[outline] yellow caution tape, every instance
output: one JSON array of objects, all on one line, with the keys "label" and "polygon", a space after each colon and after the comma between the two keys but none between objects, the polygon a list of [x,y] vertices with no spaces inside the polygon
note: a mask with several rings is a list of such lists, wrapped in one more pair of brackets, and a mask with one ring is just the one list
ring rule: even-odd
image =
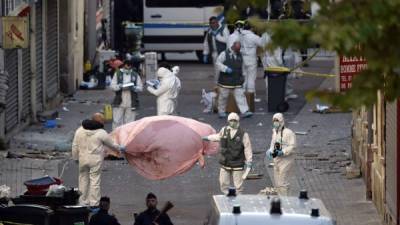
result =
[{"label": "yellow caution tape", "polygon": [[337,77],[336,75],[332,74],[327,74],[319,73],[311,72],[297,71],[293,71],[293,73],[295,73],[305,75],[312,76],[325,77],[330,78]]},{"label": "yellow caution tape", "polygon": [[269,67],[265,68],[265,71],[268,72],[282,73],[286,73],[290,72],[290,69],[286,67],[280,67],[276,66],[278,67]]}]

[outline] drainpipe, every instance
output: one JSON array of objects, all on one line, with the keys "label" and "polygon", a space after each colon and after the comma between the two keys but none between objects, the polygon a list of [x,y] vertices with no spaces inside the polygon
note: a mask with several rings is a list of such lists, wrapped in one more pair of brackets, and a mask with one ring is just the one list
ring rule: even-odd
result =
[{"label": "drainpipe", "polygon": [[37,75],[36,60],[36,10],[35,3],[31,2],[30,5],[30,16],[31,27],[30,25],[31,31],[29,32],[30,36],[30,53],[31,75],[31,114],[31,121],[36,123],[37,119],[37,103],[36,99],[37,91],[36,79]]}]

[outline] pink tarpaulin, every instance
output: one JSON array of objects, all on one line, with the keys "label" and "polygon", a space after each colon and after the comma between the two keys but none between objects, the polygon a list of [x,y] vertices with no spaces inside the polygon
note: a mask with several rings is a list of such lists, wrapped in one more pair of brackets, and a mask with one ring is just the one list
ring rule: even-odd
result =
[{"label": "pink tarpaulin", "polygon": [[217,132],[210,125],[186,118],[174,116],[155,116],[153,117],[146,117],[137,121],[119,127],[111,134],[117,143],[126,146],[126,158],[130,164],[136,169],[139,174],[149,179],[156,180],[168,178],[185,172],[194,166],[197,161],[204,167],[204,160],[203,155],[215,154],[218,150],[218,143],[208,142],[201,141],[201,136],[206,136]]}]

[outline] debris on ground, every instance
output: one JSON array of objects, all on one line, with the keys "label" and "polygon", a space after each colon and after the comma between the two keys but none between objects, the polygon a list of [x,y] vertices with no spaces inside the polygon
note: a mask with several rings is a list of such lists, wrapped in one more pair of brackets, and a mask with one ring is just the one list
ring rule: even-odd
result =
[{"label": "debris on ground", "polygon": [[67,152],[45,151],[41,150],[40,151],[36,150],[32,150],[23,152],[20,152],[23,150],[19,149],[18,153],[16,152],[14,152],[8,151],[6,157],[4,158],[15,159],[25,158],[38,159],[43,159],[47,160],[54,159],[64,159],[71,156],[68,155],[71,153]]},{"label": "debris on ground", "polygon": [[349,167],[348,165],[346,168],[346,178],[349,179],[359,178],[361,175],[361,173],[360,168],[359,168],[353,163],[351,163]]},{"label": "debris on ground", "polygon": [[8,198],[6,199],[10,198],[10,196],[11,188],[9,186],[5,185],[1,185],[0,188],[0,199],[1,199]]},{"label": "debris on ground", "polygon": [[259,194],[262,195],[278,195],[278,194],[275,188],[273,187],[267,187],[264,189],[260,190]]},{"label": "debris on ground", "polygon": [[307,135],[308,132],[302,131],[295,131],[295,134],[300,135]]},{"label": "debris on ground", "polygon": [[264,174],[254,173],[250,173],[246,176],[246,180],[253,180],[262,179],[263,175]]},{"label": "debris on ground", "polygon": [[343,110],[337,107],[332,106],[322,105],[316,104],[315,108],[311,110],[313,111],[311,112],[324,114],[327,113],[345,113],[350,111]]}]

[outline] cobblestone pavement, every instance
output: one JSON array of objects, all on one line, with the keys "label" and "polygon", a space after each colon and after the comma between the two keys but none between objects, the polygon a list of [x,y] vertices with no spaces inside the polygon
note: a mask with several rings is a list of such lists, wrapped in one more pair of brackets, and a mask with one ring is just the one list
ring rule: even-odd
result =
[{"label": "cobblestone pavement", "polygon": [[[304,135],[297,135],[298,147],[298,154],[296,160],[296,173],[298,189],[305,189],[309,191],[310,196],[322,199],[328,209],[332,214],[338,225],[363,225],[361,224],[376,225],[381,224],[378,214],[376,209],[371,201],[366,200],[366,190],[364,182],[362,178],[352,179],[347,179],[345,175],[345,167],[351,163],[351,113],[343,113],[321,114],[311,112],[314,106],[313,104],[306,104],[294,119],[299,123],[288,124],[294,131],[307,133]],[[321,87],[330,86],[328,79]]]},{"label": "cobblestone pavement", "polygon": [[[298,135],[299,148],[297,160],[298,174],[298,184],[295,189],[305,188],[309,190],[311,196],[322,198],[340,224],[378,224],[376,213],[371,203],[365,200],[365,187],[361,179],[347,180],[340,174],[344,167],[341,163],[349,163],[348,159],[350,147],[350,114],[330,114],[322,115],[309,112],[312,104],[305,104],[304,92],[319,87],[323,79],[318,77],[304,77],[294,80],[295,91],[299,94],[299,98],[290,101],[290,110],[284,114],[289,127],[296,131],[306,131],[307,135]],[[215,156],[207,157],[205,170],[196,166],[187,173],[167,180],[157,181],[150,181],[143,178],[139,175],[124,161],[106,161],[103,171],[102,180],[102,193],[111,197],[112,203],[111,210],[118,218],[122,224],[132,224],[134,212],[142,211],[145,207],[144,200],[146,194],[151,191],[159,195],[160,207],[167,200],[172,201],[175,205],[170,214],[175,224],[201,224],[207,213],[212,194],[219,194],[218,181],[218,164]],[[203,107],[199,102],[201,98],[201,89],[212,90],[212,65],[204,65],[188,62],[171,62],[181,66],[181,77],[183,88],[180,96],[178,111],[181,116],[193,118],[211,124],[217,131],[227,122],[217,118],[216,114],[202,114]],[[253,118],[241,120],[241,126],[249,132],[253,146],[255,166],[255,171],[264,174],[262,179],[245,181],[245,193],[255,194],[265,187],[271,185],[271,178],[265,169],[264,160],[266,147],[269,143],[271,135],[271,118],[273,114],[266,111],[267,106],[264,97],[264,82],[263,78],[257,78],[257,96],[263,100],[256,104],[256,112]],[[59,110],[61,119],[60,123],[61,127],[51,131],[41,130],[41,137],[47,137],[50,132],[53,140],[63,139],[79,126],[79,121],[102,108],[104,103],[110,102],[113,94],[109,91],[80,91],[71,99],[64,104],[70,111]],[[141,106],[138,118],[155,114],[155,98],[144,92],[141,96]],[[63,177],[66,185],[71,186],[77,186],[77,169],[75,163],[67,163]],[[310,62],[310,67],[304,69],[313,72],[331,72],[333,63],[324,61]],[[35,127],[31,127],[30,132],[35,133]]]}]

